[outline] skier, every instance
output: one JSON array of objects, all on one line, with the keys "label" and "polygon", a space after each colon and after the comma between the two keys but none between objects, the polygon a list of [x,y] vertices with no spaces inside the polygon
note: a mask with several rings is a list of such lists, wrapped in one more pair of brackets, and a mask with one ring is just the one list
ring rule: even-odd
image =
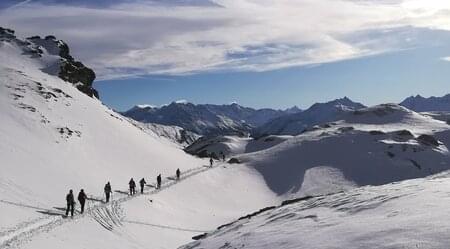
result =
[{"label": "skier", "polygon": [[223,161],[225,162],[225,154],[222,154]]},{"label": "skier", "polygon": [[135,193],[135,189],[136,185],[132,177],[129,182],[130,195],[134,195]]},{"label": "skier", "polygon": [[176,179],[179,180],[180,178],[180,171],[179,167],[176,171]]},{"label": "skier", "polygon": [[140,183],[141,190],[141,194],[143,194],[145,183],[146,185],[146,182],[144,178],[142,178],[139,183]]},{"label": "skier", "polygon": [[160,173],[157,177],[157,189],[160,189],[161,185],[161,175]]},{"label": "skier", "polygon": [[210,167],[214,166],[213,165],[213,161],[214,162],[212,157],[210,157]]},{"label": "skier", "polygon": [[81,208],[81,214],[83,214],[85,205],[85,202],[87,198],[87,196],[84,191],[85,190],[81,189],[78,195],[78,198],[77,198],[80,204]]},{"label": "skier", "polygon": [[74,213],[74,208],[75,202],[73,194],[73,190],[70,190],[68,194],[67,193],[66,198],[67,206],[65,215],[68,216],[69,212],[70,209],[71,214],[72,218]]},{"label": "skier", "polygon": [[111,187],[110,182],[109,182],[105,185],[104,190],[106,197],[106,203],[108,203],[110,199],[110,196],[112,192],[112,188]]}]

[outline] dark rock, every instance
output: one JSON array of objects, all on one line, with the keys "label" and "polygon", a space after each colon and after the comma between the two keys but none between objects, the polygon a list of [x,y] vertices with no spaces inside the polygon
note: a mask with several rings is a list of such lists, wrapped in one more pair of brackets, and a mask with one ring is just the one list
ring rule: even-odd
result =
[{"label": "dark rock", "polygon": [[275,140],[275,138],[273,137],[269,137],[265,139],[264,142],[271,142]]},{"label": "dark rock", "polygon": [[342,132],[346,132],[354,130],[354,127],[340,127],[338,130]]},{"label": "dark rock", "polygon": [[250,214],[243,216],[237,219],[239,220],[237,221],[245,219],[249,219],[253,217],[269,210],[275,209],[277,207],[275,206],[268,206],[270,207],[266,207],[259,210]]},{"label": "dark rock", "polygon": [[25,39],[29,40],[32,40],[41,39],[41,37],[36,35],[37,36],[32,36]]},{"label": "dark rock", "polygon": [[421,165],[416,161],[412,159],[408,160],[417,168],[420,170],[422,169]]},{"label": "dark rock", "polygon": [[438,140],[432,136],[430,135],[422,134],[424,135],[421,135],[416,139],[420,142],[426,145],[439,146],[440,144]]},{"label": "dark rock", "polygon": [[202,233],[204,234],[197,235],[192,237],[193,240],[199,240],[205,238],[207,235],[207,233]]},{"label": "dark rock", "polygon": [[373,130],[368,132],[370,133],[368,134],[373,135],[385,135],[385,132],[377,130]]},{"label": "dark rock", "polygon": [[303,197],[289,200],[286,200],[282,202],[281,206],[289,205],[293,203],[297,203],[298,202],[307,200],[313,198],[313,196],[307,196]]},{"label": "dark rock", "polygon": [[414,136],[410,131],[406,130],[399,130],[401,131],[397,131],[396,134],[397,135],[403,137],[414,137]]},{"label": "dark rock", "polygon": [[215,160],[219,160],[219,158],[217,154],[215,152],[211,152],[209,155],[209,157],[215,159]]},{"label": "dark rock", "polygon": [[0,38],[5,38],[9,39],[11,38],[15,38],[15,34],[14,30],[13,30],[6,28],[0,27]]},{"label": "dark rock", "polygon": [[201,158],[205,158],[209,157],[209,154],[207,150],[201,150],[198,154],[197,152],[197,156]]},{"label": "dark rock", "polygon": [[233,164],[237,164],[241,163],[239,159],[235,158],[232,158],[228,160],[228,163]]}]

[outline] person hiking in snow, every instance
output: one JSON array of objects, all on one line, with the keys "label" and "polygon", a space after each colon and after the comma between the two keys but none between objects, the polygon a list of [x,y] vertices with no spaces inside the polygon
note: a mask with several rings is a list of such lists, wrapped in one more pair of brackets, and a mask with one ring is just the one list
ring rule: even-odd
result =
[{"label": "person hiking in snow", "polygon": [[110,199],[110,196],[112,192],[112,188],[111,187],[110,182],[109,182],[105,185],[104,190],[106,198],[106,203],[108,203]]},{"label": "person hiking in snow", "polygon": [[136,191],[135,190],[136,184],[134,180],[133,179],[132,177],[129,182],[129,185],[130,195],[134,195]]},{"label": "person hiking in snow", "polygon": [[176,179],[179,180],[180,178],[180,171],[179,167],[176,171]]},{"label": "person hiking in snow", "polygon": [[212,157],[210,157],[210,167],[214,166],[213,165],[213,161],[214,162]]},{"label": "person hiking in snow", "polygon": [[66,197],[67,206],[65,215],[68,216],[70,210],[71,213],[72,218],[73,217],[74,211],[75,201],[73,193],[73,190],[70,190]]},{"label": "person hiking in snow", "polygon": [[87,195],[85,193],[83,189],[81,189],[78,195],[78,198],[77,198],[80,204],[81,210],[81,214],[83,214],[86,200],[87,199]]},{"label": "person hiking in snow", "polygon": [[142,194],[143,194],[145,183],[146,185],[146,182],[144,178],[142,178],[139,183],[140,183],[141,193]]},{"label": "person hiking in snow", "polygon": [[222,154],[223,161],[225,162],[225,154]]},{"label": "person hiking in snow", "polygon": [[160,189],[161,185],[161,175],[160,173],[157,177],[157,189]]}]

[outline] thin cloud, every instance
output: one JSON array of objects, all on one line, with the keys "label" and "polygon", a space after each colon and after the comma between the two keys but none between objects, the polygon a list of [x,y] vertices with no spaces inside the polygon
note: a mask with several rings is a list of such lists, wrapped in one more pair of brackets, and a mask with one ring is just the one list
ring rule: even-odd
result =
[{"label": "thin cloud", "polygon": [[208,1],[193,1],[191,6],[184,1],[168,6],[160,1],[148,3],[127,1],[103,8],[94,8],[75,6],[45,5],[26,3],[7,11],[0,12],[0,23],[15,29],[20,35],[51,34],[68,41],[74,55],[95,69],[100,79],[107,79],[137,77],[145,75],[183,75],[215,70],[248,71],[264,71],[296,66],[316,65],[405,49],[418,45],[413,31],[420,29],[436,29],[450,31],[450,2],[437,0],[429,2],[410,0],[406,1],[394,0],[379,1],[369,0],[217,0],[209,4],[203,4]]}]

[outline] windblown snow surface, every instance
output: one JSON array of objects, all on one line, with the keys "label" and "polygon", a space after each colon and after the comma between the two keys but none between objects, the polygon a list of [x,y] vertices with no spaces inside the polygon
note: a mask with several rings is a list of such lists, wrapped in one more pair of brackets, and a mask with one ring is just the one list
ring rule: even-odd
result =
[{"label": "windblown snow surface", "polygon": [[297,200],[278,207],[268,207],[266,211],[252,216],[245,217],[206,235],[200,240],[188,244],[180,249],[195,249],[199,248],[218,249],[244,248],[249,249],[270,249],[275,248],[292,249],[297,248],[332,249],[359,249],[363,248],[378,249],[409,248],[446,249],[450,248],[450,226],[449,222],[450,184],[450,173],[446,172],[432,177],[403,181],[380,186],[366,186],[339,193]]}]

